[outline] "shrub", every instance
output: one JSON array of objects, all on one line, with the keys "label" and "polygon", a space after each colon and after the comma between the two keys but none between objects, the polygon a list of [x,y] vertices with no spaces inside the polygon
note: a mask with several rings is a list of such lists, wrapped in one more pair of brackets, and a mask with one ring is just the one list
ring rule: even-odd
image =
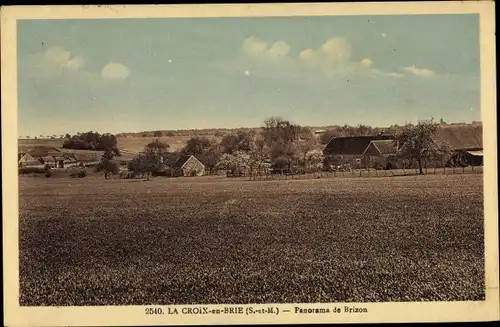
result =
[{"label": "shrub", "polygon": [[21,174],[27,174],[36,173],[41,174],[45,173],[45,169],[41,167],[22,167],[17,171]]},{"label": "shrub", "polygon": [[196,170],[194,170],[190,172],[189,175],[190,177],[194,177],[198,176],[198,173],[200,173]]},{"label": "shrub", "polygon": [[151,173],[152,176],[154,177],[158,176],[171,177],[173,176],[173,173],[171,169],[164,169],[160,170],[156,170]]},{"label": "shrub", "polygon": [[52,171],[50,169],[46,169],[48,170],[45,170],[45,176],[46,178],[50,178],[52,175]]},{"label": "shrub", "polygon": [[87,171],[84,169],[77,169],[79,170],[74,170],[70,173],[70,177],[75,178],[82,178],[87,176]]},{"label": "shrub", "polygon": [[383,168],[381,163],[379,161],[375,161],[372,166],[373,169],[377,170],[381,170]]}]

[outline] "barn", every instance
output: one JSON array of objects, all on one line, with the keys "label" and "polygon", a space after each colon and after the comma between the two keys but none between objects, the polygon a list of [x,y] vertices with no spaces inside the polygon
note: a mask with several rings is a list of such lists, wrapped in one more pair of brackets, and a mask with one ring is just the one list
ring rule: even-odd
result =
[{"label": "barn", "polygon": [[322,151],[325,157],[330,164],[350,164],[355,168],[363,168],[367,166],[365,151],[372,141],[390,141],[391,143],[395,141],[395,135],[372,135],[370,136],[359,136],[337,137],[332,138]]},{"label": "barn", "polygon": [[466,166],[471,165],[478,166],[483,165],[483,150],[482,129],[482,125],[478,124],[454,124],[450,125],[442,126],[438,131],[437,135],[433,138],[437,145],[444,148],[450,149],[452,153],[447,163],[449,165],[453,165]]},{"label": "barn", "polygon": [[205,174],[205,168],[204,164],[195,157],[196,156],[172,152],[173,153],[168,153],[163,156],[163,164],[168,168],[172,169],[175,176],[201,176]]},{"label": "barn", "polygon": [[59,156],[61,155],[61,151],[57,149],[52,147],[37,146],[35,147],[26,152],[35,158],[39,158],[53,156]]}]

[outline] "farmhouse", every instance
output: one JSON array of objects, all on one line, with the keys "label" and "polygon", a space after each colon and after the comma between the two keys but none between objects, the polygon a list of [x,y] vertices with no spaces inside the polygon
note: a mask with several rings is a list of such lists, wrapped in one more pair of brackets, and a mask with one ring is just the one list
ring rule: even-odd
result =
[{"label": "farmhouse", "polygon": [[462,166],[472,165],[477,166],[483,164],[483,152],[482,129],[482,125],[478,124],[474,124],[470,125],[452,125],[441,128],[435,140],[439,146],[445,146],[452,151],[452,156],[451,161],[455,164]]},{"label": "farmhouse", "polygon": [[175,176],[200,176],[204,175],[205,171],[205,166],[195,156],[191,155],[186,155],[179,153],[171,152],[173,153],[168,153],[163,156],[163,164],[168,168],[172,169]]},{"label": "farmhouse", "polygon": [[438,148],[451,152],[450,156],[446,159],[441,157],[439,164],[458,165],[462,166],[473,165],[475,166],[483,164],[483,153],[482,130],[482,125],[478,124],[452,124],[450,125],[441,125],[436,134],[432,138]]},{"label": "farmhouse", "polygon": [[372,141],[382,141],[382,140],[394,142],[396,137],[393,135],[372,135],[370,136],[360,136],[338,137],[333,137],[323,150],[324,156],[332,163],[338,164],[349,163],[355,167],[365,167],[367,164],[365,155],[365,151]]},{"label": "farmhouse", "polygon": [[372,167],[375,165],[378,165],[387,169],[392,169],[397,165],[396,160],[393,159],[397,153],[398,149],[398,140],[372,140],[369,144],[363,153],[365,162],[367,166]]},{"label": "farmhouse", "polygon": [[92,166],[96,165],[100,162],[101,158],[101,154],[94,152],[87,152],[85,153],[73,153],[73,155],[79,165],[88,166]]},{"label": "farmhouse", "polygon": [[[397,139],[396,135],[382,135],[372,136],[335,137],[327,144],[323,150],[325,157],[332,163],[349,163],[358,168],[371,166],[379,163],[386,168],[392,168],[397,164],[394,155],[403,148],[404,143]],[[482,125],[478,124],[457,124],[453,125],[441,125],[433,139],[437,147],[451,151],[451,159],[455,164],[466,165],[482,165],[483,160]]]},{"label": "farmhouse", "polygon": [[20,153],[19,156],[18,165],[19,167],[34,166],[41,165],[41,162],[32,156],[28,153]]},{"label": "farmhouse", "polygon": [[52,147],[37,146],[26,152],[29,153],[32,157],[37,158],[39,158],[51,156],[57,156],[61,155],[61,151],[57,149]]},{"label": "farmhouse", "polygon": [[57,163],[56,159],[52,156],[45,156],[40,158],[40,162],[51,167],[51,168],[55,168],[57,167]]}]

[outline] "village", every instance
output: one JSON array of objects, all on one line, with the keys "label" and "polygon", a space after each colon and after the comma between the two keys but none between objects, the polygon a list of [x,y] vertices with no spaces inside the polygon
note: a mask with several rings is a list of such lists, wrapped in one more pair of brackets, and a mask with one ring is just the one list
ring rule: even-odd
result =
[{"label": "village", "polygon": [[[182,148],[171,150],[168,141],[158,137],[144,138],[150,141],[145,148],[153,151],[155,164],[149,171],[153,176],[188,177],[223,174],[229,177],[237,177],[257,175],[299,175],[309,173],[363,170],[393,170],[419,168],[414,160],[403,160],[406,143],[399,134],[387,132],[381,128],[373,135],[332,136],[326,144],[322,144],[321,139],[325,140],[329,130],[308,128],[306,134],[301,133],[294,149],[276,149],[274,143],[269,142],[266,150],[263,143],[259,150],[259,135],[254,132],[238,131],[228,132],[219,142],[203,137],[194,136],[189,140],[195,149]],[[482,126],[476,122],[472,124],[441,124],[431,136],[434,147],[431,155],[427,155],[422,165],[425,169],[432,168],[474,167],[483,165]],[[22,146],[23,151],[18,153],[18,165],[20,173],[41,172],[50,169],[54,171],[72,171],[85,168],[102,171],[99,167],[103,159],[104,151],[81,150],[38,145],[31,147]],[[136,160],[148,152],[118,148],[119,153],[111,158],[116,166],[109,172],[117,178],[136,178],[139,173],[142,178],[148,169],[139,170]]]}]

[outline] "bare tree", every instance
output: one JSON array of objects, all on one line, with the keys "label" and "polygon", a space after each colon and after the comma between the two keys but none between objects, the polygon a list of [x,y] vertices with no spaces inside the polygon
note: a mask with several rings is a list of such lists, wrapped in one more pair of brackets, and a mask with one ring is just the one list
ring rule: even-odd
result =
[{"label": "bare tree", "polygon": [[316,148],[317,141],[315,137],[309,129],[304,128],[301,132],[300,134],[300,138],[298,141],[297,148],[301,155],[301,159],[305,170],[307,170],[308,158],[308,153]]}]

